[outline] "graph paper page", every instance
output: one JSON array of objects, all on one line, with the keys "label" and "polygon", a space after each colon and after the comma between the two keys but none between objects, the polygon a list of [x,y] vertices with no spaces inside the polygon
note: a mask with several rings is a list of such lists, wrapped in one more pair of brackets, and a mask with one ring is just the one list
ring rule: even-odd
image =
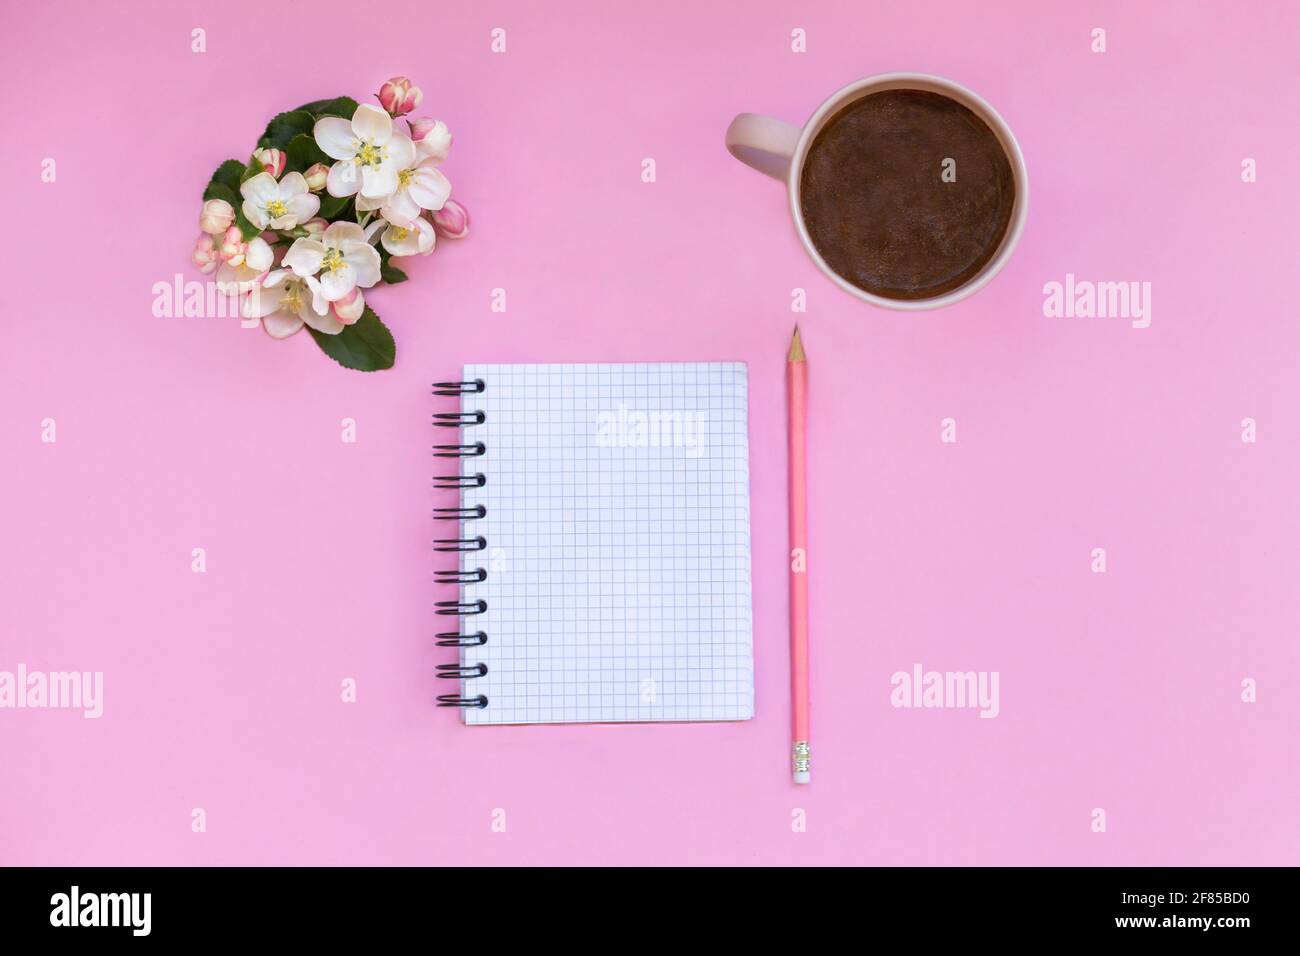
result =
[{"label": "graph paper page", "polygon": [[487,570],[486,581],[462,586],[462,601],[487,601],[486,612],[463,619],[462,631],[487,633],[487,643],[460,651],[463,666],[487,665],[487,674],[462,683],[465,695],[485,695],[488,706],[463,710],[467,724],[749,719],[753,714],[753,680],[746,368],[743,363],[665,364],[467,365],[464,380],[483,379],[484,391],[462,396],[462,411],[483,411],[485,423],[464,429],[462,442],[484,442],[485,455],[462,460],[463,475],[485,474],[486,485],[462,491],[463,507],[485,506],[486,517],[462,522],[462,537],[484,537],[487,548],[461,555],[461,571]]}]

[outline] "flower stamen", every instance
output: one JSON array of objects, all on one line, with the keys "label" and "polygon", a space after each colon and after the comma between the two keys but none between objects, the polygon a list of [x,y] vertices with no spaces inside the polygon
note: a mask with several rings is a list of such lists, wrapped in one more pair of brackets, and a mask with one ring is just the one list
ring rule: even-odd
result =
[{"label": "flower stamen", "polygon": [[357,148],[354,160],[360,166],[380,166],[387,156],[388,149],[363,140]]},{"label": "flower stamen", "polygon": [[284,295],[281,300],[280,310],[296,315],[304,303],[302,293],[304,283],[290,281],[286,283]]}]

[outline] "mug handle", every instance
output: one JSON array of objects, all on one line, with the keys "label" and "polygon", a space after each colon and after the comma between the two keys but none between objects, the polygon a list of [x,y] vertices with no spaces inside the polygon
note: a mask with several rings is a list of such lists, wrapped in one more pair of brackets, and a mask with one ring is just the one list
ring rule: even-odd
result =
[{"label": "mug handle", "polygon": [[783,182],[788,178],[790,166],[801,135],[800,128],[775,118],[753,113],[741,113],[734,118],[726,131],[725,142],[728,149],[734,157],[754,169]]}]

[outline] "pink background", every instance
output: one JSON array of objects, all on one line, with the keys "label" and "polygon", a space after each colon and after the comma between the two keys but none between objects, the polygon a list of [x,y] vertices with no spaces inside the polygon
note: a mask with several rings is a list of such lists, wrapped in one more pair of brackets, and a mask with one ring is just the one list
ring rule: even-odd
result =
[{"label": "pink background", "polygon": [[[752,3],[745,15],[700,2],[609,5],[256,3],[6,3],[1,21],[6,338],[0,349],[0,670],[103,670],[106,712],[0,710],[0,862],[69,864],[484,863],[1294,864],[1300,861],[1297,652],[1300,431],[1294,223],[1300,192],[1300,15],[1291,4],[1040,4]],[[430,381],[455,375],[464,361],[746,360],[750,369],[757,718],[745,724],[468,728],[433,705],[435,650],[430,507],[450,501],[430,491]],[[188,264],[203,184],[221,159],[245,156],[270,115],[316,97],[368,94],[396,72],[409,74],[457,137],[446,171],[473,216],[473,235],[409,266],[413,281],[369,297],[398,338],[397,368],[371,376],[339,369],[303,334],[281,343],[229,320],[153,317],[153,282],[201,278]],[[733,162],[721,144],[730,116],[748,108],[799,122],[842,83],[892,69],[941,73],[985,95],[1018,134],[1032,177],[1030,216],[1018,253],[990,287],[952,309],[916,317],[873,309],[832,288],[799,249],[779,187]],[[813,786],[789,784],[783,355],[798,317],[812,363]],[[919,662],[929,669],[1000,671],[1001,716],[891,708],[889,675]],[[1042,286],[1069,271],[1087,280],[1152,282],[1153,325],[1042,316]],[[1107,548],[1109,573],[1089,572],[1092,548]],[[508,53],[490,53],[489,31],[507,29]],[[1258,680],[1259,703],[1240,702],[1242,678]],[[359,702],[340,703],[342,678],[357,679]],[[207,29],[207,53],[190,53],[191,28]],[[939,442],[944,417],[958,421],[958,444]],[[1258,420],[1258,444],[1240,441],[1242,418]],[[790,314],[794,287],[807,289],[807,315]],[[358,421],[357,444],[339,441],[343,417]],[[1094,26],[1109,32],[1104,56],[1089,51]],[[207,549],[208,573],[190,572],[193,547]],[[1258,183],[1240,181],[1242,158],[1258,160]],[[807,30],[808,53],[790,52],[792,28]],[[40,442],[43,418],[57,419],[57,444]],[[657,160],[658,182],[640,182],[642,158]],[[508,313],[488,309],[495,287],[507,289]],[[193,807],[207,810],[207,833],[190,832]],[[1108,832],[1090,831],[1092,808],[1107,810]],[[43,158],[57,160],[57,183],[40,182]],[[490,832],[493,808],[507,810],[507,833]],[[807,833],[792,833],[792,809],[807,810]]]}]

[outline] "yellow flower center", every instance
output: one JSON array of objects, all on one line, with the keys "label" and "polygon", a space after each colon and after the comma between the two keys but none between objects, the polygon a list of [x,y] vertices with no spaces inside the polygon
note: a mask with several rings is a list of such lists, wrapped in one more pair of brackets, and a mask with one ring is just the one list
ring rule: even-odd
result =
[{"label": "yellow flower center", "polygon": [[287,214],[289,210],[285,202],[277,198],[270,201],[267,205],[266,209],[268,214],[272,219],[281,217]]},{"label": "yellow flower center", "polygon": [[322,261],[322,269],[332,273],[341,269],[345,264],[341,251],[335,248],[331,248],[326,251]]},{"label": "yellow flower center", "polygon": [[305,303],[303,293],[304,283],[290,282],[286,284],[285,291],[280,304],[280,311],[296,315]]},{"label": "yellow flower center", "polygon": [[413,170],[405,169],[398,172],[399,189],[408,186],[413,176]]},{"label": "yellow flower center", "polygon": [[410,233],[410,230],[404,227],[393,226],[394,234],[394,240],[398,242],[404,241]]},{"label": "yellow flower center", "polygon": [[358,147],[354,160],[356,164],[363,166],[379,166],[387,156],[387,148],[375,145],[363,140]]}]

